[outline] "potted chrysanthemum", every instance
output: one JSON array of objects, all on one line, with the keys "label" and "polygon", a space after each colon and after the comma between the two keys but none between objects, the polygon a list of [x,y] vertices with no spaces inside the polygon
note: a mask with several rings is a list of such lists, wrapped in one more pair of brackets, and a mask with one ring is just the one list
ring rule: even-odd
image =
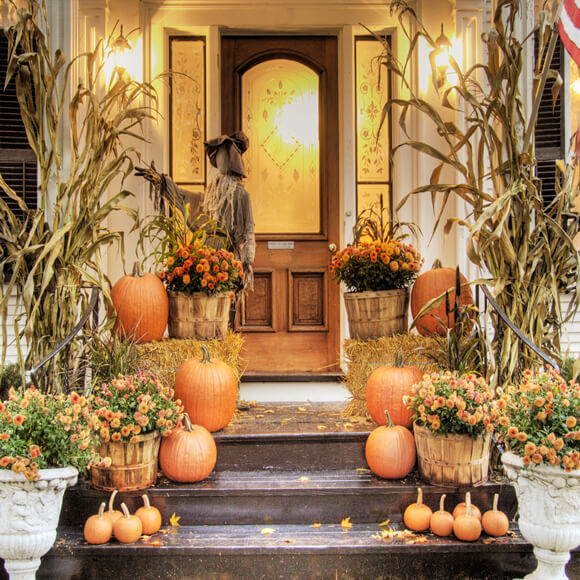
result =
[{"label": "potted chrysanthemum", "polygon": [[90,403],[86,397],[77,393],[48,395],[32,386],[18,389],[10,388],[7,400],[0,402],[0,520],[0,555],[9,574],[34,574],[40,563],[40,559],[50,548],[56,539],[56,531],[65,490],[76,483],[78,475],[99,459],[94,450],[94,427],[90,410]]},{"label": "potted chrysanthemum", "polygon": [[555,369],[548,368],[543,370],[525,370],[519,384],[500,389],[492,411],[498,437],[505,448],[502,459],[507,475],[513,482],[517,493],[519,517],[518,524],[523,536],[534,545],[534,553],[538,561],[538,567],[534,573],[533,578],[565,578],[564,568],[570,557],[569,551],[580,544],[580,467],[580,385],[574,381],[566,382]]},{"label": "potted chrysanthemum", "polygon": [[484,378],[473,373],[458,374],[457,372],[446,371],[442,373],[425,374],[422,381],[412,387],[412,395],[406,398],[407,407],[412,410],[413,429],[417,447],[418,465],[422,477],[434,484],[467,485],[477,485],[487,481],[493,421],[491,415],[491,402],[494,396],[494,391],[487,383]]},{"label": "potted chrysanthemum", "polygon": [[360,214],[355,225],[353,242],[334,254],[329,268],[335,280],[345,285],[346,292],[344,296],[351,337],[362,339],[376,338],[408,331],[409,289],[417,278],[423,262],[419,253],[413,245],[405,241],[406,235],[400,233],[401,224],[385,218],[382,196],[380,196],[379,209],[371,208]]}]

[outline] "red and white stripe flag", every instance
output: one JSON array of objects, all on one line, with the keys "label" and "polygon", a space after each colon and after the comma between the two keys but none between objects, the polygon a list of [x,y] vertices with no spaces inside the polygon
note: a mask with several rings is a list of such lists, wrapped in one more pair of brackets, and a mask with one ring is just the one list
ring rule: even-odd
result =
[{"label": "red and white stripe flag", "polygon": [[563,7],[558,24],[559,31],[563,44],[576,64],[580,67],[580,0],[564,0]]}]

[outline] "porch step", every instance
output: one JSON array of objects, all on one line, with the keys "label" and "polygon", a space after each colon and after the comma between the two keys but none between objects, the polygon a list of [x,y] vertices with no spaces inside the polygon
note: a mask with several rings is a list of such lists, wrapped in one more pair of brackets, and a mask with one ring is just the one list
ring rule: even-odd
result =
[{"label": "porch step", "polygon": [[[449,538],[442,538],[426,533],[404,538],[382,539],[378,524],[360,524],[355,521],[352,528],[344,531],[339,522],[320,526],[274,524],[269,528],[254,525],[210,526],[182,526],[176,529],[167,528],[132,545],[123,545],[113,540],[106,545],[94,546],[86,544],[79,530],[61,530],[55,546],[43,559],[36,580],[135,580],[163,579],[168,580],[198,579],[207,580],[309,579],[331,580],[342,579],[450,580],[505,580],[523,576],[536,566],[530,547],[514,530],[512,536],[496,540],[485,536],[473,543],[465,543]],[[568,573],[571,579],[580,568],[568,566]]]},{"label": "porch step", "polygon": [[[215,472],[206,480],[193,484],[174,484],[164,478],[147,491],[152,505],[158,507],[164,517],[163,525],[167,525],[173,512],[180,516],[182,525],[264,525],[272,523],[306,525],[316,523],[331,524],[348,517],[360,523],[377,523],[388,519],[393,522],[401,522],[405,507],[416,500],[418,486],[422,486],[425,503],[436,511],[442,492],[447,494],[446,507],[452,508],[464,499],[464,490],[425,485],[414,472],[404,479],[391,481],[378,478],[366,468],[355,470],[302,471],[271,472],[261,471]],[[109,494],[92,488],[84,481],[66,492],[60,522],[62,527],[81,527],[87,517],[95,512],[101,502],[108,500]],[[517,507],[513,487],[503,480],[471,488],[472,501],[483,511],[490,509],[494,493],[499,493],[499,507],[513,518]],[[142,505],[141,492],[118,493],[116,505],[124,501],[132,512]]]}]

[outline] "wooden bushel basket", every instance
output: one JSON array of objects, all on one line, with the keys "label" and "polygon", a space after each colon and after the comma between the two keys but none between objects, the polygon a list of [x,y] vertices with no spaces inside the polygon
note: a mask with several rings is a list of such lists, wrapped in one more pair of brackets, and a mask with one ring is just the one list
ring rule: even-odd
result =
[{"label": "wooden bushel basket", "polygon": [[133,443],[123,441],[113,442],[101,442],[99,452],[102,457],[111,457],[112,465],[108,467],[91,466],[91,482],[93,487],[108,491],[135,491],[145,489],[155,484],[158,470],[158,457],[161,439],[157,430],[153,432],[137,436],[137,442]]},{"label": "wooden bushel basket", "polygon": [[417,450],[418,467],[422,478],[434,485],[475,486],[485,483],[488,478],[488,473],[491,441],[491,437],[487,432],[476,438],[465,435],[444,435],[436,436],[430,430],[415,423],[413,429]]},{"label": "wooden bushel basket", "polygon": [[396,289],[373,292],[352,292],[344,294],[345,304],[348,317],[350,337],[362,340],[372,339],[408,332],[409,289]]},{"label": "wooden bushel basket", "polygon": [[231,298],[230,293],[221,293],[209,296],[204,293],[194,293],[190,295],[179,293],[169,292],[169,309],[168,332],[171,338],[193,338],[199,340],[224,339],[227,333],[231,304]]}]

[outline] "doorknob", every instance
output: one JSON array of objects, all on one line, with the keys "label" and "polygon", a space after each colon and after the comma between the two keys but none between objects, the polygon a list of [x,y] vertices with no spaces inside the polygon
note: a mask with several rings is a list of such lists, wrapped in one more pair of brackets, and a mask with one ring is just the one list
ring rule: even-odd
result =
[{"label": "doorknob", "polygon": [[337,248],[336,244],[332,243],[330,243],[329,246],[329,250],[332,254],[336,253],[337,249]]}]

